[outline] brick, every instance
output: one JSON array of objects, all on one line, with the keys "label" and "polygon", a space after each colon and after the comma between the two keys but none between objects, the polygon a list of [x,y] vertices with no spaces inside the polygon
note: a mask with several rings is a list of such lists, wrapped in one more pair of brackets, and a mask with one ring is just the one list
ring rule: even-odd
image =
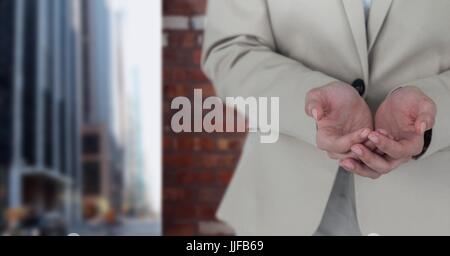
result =
[{"label": "brick", "polygon": [[195,141],[193,137],[191,136],[179,136],[177,139],[177,146],[179,150],[193,151],[195,146]]},{"label": "brick", "polygon": [[239,135],[235,138],[229,141],[229,149],[237,153],[240,153],[242,150],[245,140],[246,134],[237,134]]},{"label": "brick", "polygon": [[162,37],[162,45],[163,47],[167,47],[169,43],[168,34],[169,33],[164,33]]},{"label": "brick", "polygon": [[198,146],[201,150],[206,151],[211,151],[215,149],[216,147],[216,143],[215,139],[213,139],[209,137],[200,137],[196,138],[196,143],[198,143]]},{"label": "brick", "polygon": [[194,51],[192,55],[192,63],[196,65],[200,65],[201,63],[202,54],[202,50],[200,49],[198,49]]},{"label": "brick", "polygon": [[188,48],[192,48],[196,46],[197,38],[197,34],[193,33],[185,33],[182,38],[181,45],[181,47]]},{"label": "brick", "polygon": [[224,189],[212,188],[198,188],[195,192],[193,196],[195,201],[199,204],[205,203],[209,203],[216,206],[217,207],[224,193]]},{"label": "brick", "polygon": [[209,81],[205,74],[203,73],[201,69],[197,67],[193,68],[179,67],[174,67],[170,68],[170,69],[166,67],[166,71],[164,72],[164,76],[165,82],[184,82],[188,81],[193,84],[197,83],[204,84],[209,84]]},{"label": "brick", "polygon": [[164,201],[168,202],[175,201],[173,202],[186,201],[190,201],[192,198],[192,192],[186,189],[180,188],[166,187],[168,188],[164,188],[163,192],[164,196]]},{"label": "brick", "polygon": [[195,183],[195,179],[196,179],[195,175],[196,174],[191,171],[186,171],[188,172],[178,172],[176,175],[176,184],[181,185],[179,186],[187,185],[191,185]]},{"label": "brick", "polygon": [[182,185],[206,185],[214,183],[215,177],[214,173],[210,172],[201,172],[189,171],[185,171],[183,172],[178,172],[176,176],[177,176],[176,180],[177,184]]},{"label": "brick", "polygon": [[176,145],[175,140],[170,137],[166,136],[164,136],[163,141],[163,149],[166,150],[175,150],[177,149]]},{"label": "brick", "polygon": [[170,122],[168,122],[164,124],[163,128],[163,132],[166,133],[171,133],[172,131],[172,129],[170,125]]},{"label": "brick", "polygon": [[196,209],[193,203],[189,202],[186,202],[180,201],[184,203],[168,204],[167,202],[163,210],[163,214],[164,218],[168,218],[178,220],[195,220],[196,216]]},{"label": "brick", "polygon": [[[163,88],[164,97],[168,99],[172,99],[181,96],[185,96],[187,93],[187,86],[182,84],[166,84]],[[170,103],[168,106],[169,110],[170,108]]]},{"label": "brick", "polygon": [[234,172],[234,171],[229,170],[226,170],[222,171],[218,171],[216,174],[217,179],[217,183],[220,185],[227,186],[230,182],[233,176]]},{"label": "brick", "polygon": [[231,167],[235,167],[237,161],[237,157],[235,155],[231,154],[223,155],[225,154],[203,154],[199,156],[196,156],[194,161],[196,165],[194,166],[198,167],[205,168]]},{"label": "brick", "polygon": [[163,193],[162,197],[163,199],[163,203],[171,202],[176,200],[170,200],[171,196],[166,197],[165,193],[166,193],[165,189],[174,187],[177,188],[178,188],[179,185],[177,184],[176,177],[177,170],[176,170],[173,168],[169,168],[165,166],[163,166],[163,174],[164,172],[163,179]]},{"label": "brick", "polygon": [[205,220],[214,220],[216,219],[215,214],[216,216],[217,207],[206,204],[198,204],[196,208],[196,214],[198,219]]},{"label": "brick", "polygon": [[163,3],[163,13],[166,15],[189,15],[204,14],[206,9],[207,1],[208,0],[164,0]]},{"label": "brick", "polygon": [[187,70],[183,68],[173,68],[171,71],[171,81],[184,81],[188,80],[189,75]]},{"label": "brick", "polygon": [[230,140],[228,139],[222,138],[220,139],[219,139],[217,143],[218,147],[219,150],[223,150],[224,151],[229,150],[229,148]]},{"label": "brick", "polygon": [[209,171],[205,171],[203,172],[197,173],[196,178],[196,183],[199,185],[208,185],[213,184],[214,180],[215,180],[215,176],[213,172]]},{"label": "brick", "polygon": [[194,48],[198,48],[198,33],[192,31],[184,30],[182,31],[171,31],[168,33],[168,47],[175,51],[178,51],[183,50],[179,48],[191,49]]},{"label": "brick", "polygon": [[165,236],[191,236],[197,234],[198,230],[197,225],[196,223],[176,223],[174,224],[170,223],[168,224],[164,224],[163,232]]},{"label": "brick", "polygon": [[165,155],[163,158],[163,162],[165,166],[170,167],[177,167],[192,166],[194,162],[193,157],[189,155]]},{"label": "brick", "polygon": [[188,75],[189,79],[195,82],[200,82],[204,83],[209,81],[205,74],[199,69],[190,69],[192,70],[188,70]]},{"label": "brick", "polygon": [[[163,202],[164,234],[181,236],[196,235],[232,235],[233,231],[230,227],[216,220],[215,215],[226,188],[231,180],[241,152],[246,133],[174,134],[170,126],[171,118],[176,111],[170,109],[170,104],[172,99],[179,96],[186,96],[192,100],[194,89],[202,89],[203,97],[209,97],[217,95],[211,83],[201,70],[201,50],[204,37],[206,0],[163,0],[164,17],[163,52],[164,65],[163,74],[164,83],[163,91],[164,95],[163,110],[164,153],[163,162]],[[218,120],[223,127],[227,120]],[[241,128],[247,128],[245,122]],[[234,111],[233,119],[238,114]]]},{"label": "brick", "polygon": [[166,68],[170,69],[171,67],[186,66],[192,65],[192,51],[188,50],[175,50],[171,48],[165,48],[163,52],[163,56],[164,60],[163,63]]},{"label": "brick", "polygon": [[163,80],[164,82],[168,82],[172,81],[172,73],[170,69],[166,68],[164,68],[163,71]]},{"label": "brick", "polygon": [[242,142],[243,142],[242,138],[238,137],[239,138],[234,138],[224,137],[226,138],[221,138],[217,140],[218,149],[224,151],[232,151],[237,152],[241,151],[243,145]]}]

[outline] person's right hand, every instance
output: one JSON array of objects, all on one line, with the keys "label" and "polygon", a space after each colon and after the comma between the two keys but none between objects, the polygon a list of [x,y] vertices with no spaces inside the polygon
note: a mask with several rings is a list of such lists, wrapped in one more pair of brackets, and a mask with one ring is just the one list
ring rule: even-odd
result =
[{"label": "person's right hand", "polygon": [[[351,147],[356,144],[364,144],[367,140],[369,135],[373,129],[373,121],[372,114],[368,106],[364,100],[351,85],[340,82],[334,82],[322,87],[311,90],[307,95],[305,109],[307,115],[315,119],[317,123],[317,136],[316,140],[318,148],[327,152],[329,157],[333,159],[339,160],[358,157],[351,152]],[[359,175],[366,177],[375,177],[377,173],[369,171],[362,171]]]}]

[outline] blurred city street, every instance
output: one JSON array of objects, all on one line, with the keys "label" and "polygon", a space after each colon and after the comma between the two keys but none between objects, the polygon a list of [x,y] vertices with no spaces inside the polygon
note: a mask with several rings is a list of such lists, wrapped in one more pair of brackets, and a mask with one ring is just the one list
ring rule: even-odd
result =
[{"label": "blurred city street", "polygon": [[122,227],[120,228],[119,233],[122,236],[156,236],[160,234],[160,227],[161,225],[159,221],[150,219],[125,219]]},{"label": "blurred city street", "polygon": [[92,225],[87,224],[81,229],[76,233],[81,236],[106,236],[110,235],[117,236],[156,236],[160,235],[161,231],[161,225],[160,220],[157,220],[149,218],[138,219],[134,218],[124,218],[119,225],[109,228],[105,226],[100,224],[96,225],[90,224]]},{"label": "blurred city street", "polygon": [[149,0],[0,0],[0,89],[0,234],[15,236],[64,236],[74,232],[83,235],[160,235],[161,193],[161,125],[157,120],[161,120],[160,86],[153,82],[148,71],[151,58],[148,47],[152,34],[142,33],[151,22],[148,18]]}]

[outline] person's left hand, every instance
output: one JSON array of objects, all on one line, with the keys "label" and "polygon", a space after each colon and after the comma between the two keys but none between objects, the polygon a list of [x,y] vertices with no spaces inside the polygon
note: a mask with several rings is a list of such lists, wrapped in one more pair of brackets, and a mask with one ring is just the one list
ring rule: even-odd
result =
[{"label": "person's left hand", "polygon": [[352,151],[359,157],[360,161],[348,158],[341,161],[341,166],[346,170],[357,173],[370,170],[379,173],[380,176],[388,173],[422,153],[424,145],[424,133],[433,128],[437,111],[435,103],[418,88],[413,86],[408,86],[399,89],[390,94],[381,105],[378,110],[375,117],[375,123],[376,131],[369,134],[369,139],[377,148],[377,152],[370,151],[364,144],[357,144],[351,147]]}]

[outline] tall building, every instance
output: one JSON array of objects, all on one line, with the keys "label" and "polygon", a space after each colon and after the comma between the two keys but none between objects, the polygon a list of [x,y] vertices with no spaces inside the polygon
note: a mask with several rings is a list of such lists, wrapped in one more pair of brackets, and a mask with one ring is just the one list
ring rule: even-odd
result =
[{"label": "tall building", "polygon": [[129,94],[126,98],[128,108],[127,109],[126,135],[127,143],[126,141],[127,149],[125,154],[126,158],[125,189],[124,190],[128,213],[132,215],[147,215],[152,214],[148,204],[147,191],[143,161],[143,153],[142,128],[140,119],[141,113],[141,104],[139,94],[140,77],[138,70],[133,70],[132,76],[132,80],[130,85]]},{"label": "tall building", "polygon": [[106,0],[0,0],[0,216],[11,209],[26,208],[41,213],[58,213],[65,218],[68,224],[75,226],[82,223],[85,203],[91,200],[106,202],[119,212],[122,201],[123,145],[116,124],[120,122],[120,111],[115,110],[121,103],[114,100],[114,95],[120,95],[121,83],[116,81],[118,73],[112,56],[118,52],[112,49],[116,39],[111,36],[112,15]]},{"label": "tall building", "polygon": [[[116,20],[106,0],[81,0],[84,21],[82,32],[84,37],[82,48],[84,59],[84,80],[83,93],[84,97],[83,114],[83,123],[82,132],[83,136],[82,171],[84,179],[83,198],[85,205],[95,206],[102,205],[117,212],[121,212],[122,200],[123,154],[123,144],[120,125],[122,105],[117,96],[122,94],[121,90],[120,73],[116,66],[120,57],[116,50],[119,38],[115,37],[113,28]],[[86,216],[93,210],[88,210]]]},{"label": "tall building", "polygon": [[79,31],[81,22],[79,6],[75,0],[0,0],[0,53],[2,57],[0,64],[0,112],[1,124],[0,144],[1,160],[0,164],[1,190],[1,209],[3,214],[5,210],[23,207],[30,208],[40,213],[51,212],[58,212],[65,216],[68,223],[80,222],[80,198],[81,178],[80,167],[81,89],[80,66],[81,60],[79,52],[81,40]]},{"label": "tall building", "polygon": [[13,100],[12,96],[14,87],[13,83],[14,79],[13,69],[12,69],[14,61],[13,54],[11,50],[14,43],[14,1],[10,1],[0,0],[0,56],[4,56],[0,60],[0,212],[4,212],[8,204],[7,191],[8,193],[8,184],[9,168],[12,162],[12,153],[13,119]]}]

